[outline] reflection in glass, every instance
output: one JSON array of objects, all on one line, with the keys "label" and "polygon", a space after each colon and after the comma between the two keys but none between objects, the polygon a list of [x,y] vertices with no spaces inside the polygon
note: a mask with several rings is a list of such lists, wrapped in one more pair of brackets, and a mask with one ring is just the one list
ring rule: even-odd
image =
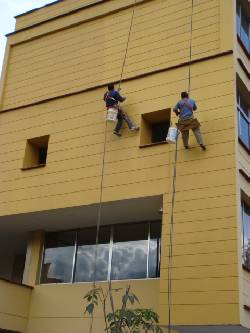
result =
[{"label": "reflection in glass", "polygon": [[246,267],[250,268],[250,208],[243,200],[242,203],[242,207],[241,205],[242,211],[242,231],[243,229],[242,236],[242,250],[243,262]]},{"label": "reflection in glass", "polygon": [[75,234],[76,234],[73,230],[72,232],[68,232],[50,233],[46,235],[45,244],[43,264],[42,268],[41,281],[43,283],[62,283],[71,282],[72,278],[73,261],[75,248]]},{"label": "reflection in glass", "polygon": [[153,278],[161,276],[160,275],[160,248],[161,228],[161,223],[159,222],[152,222],[150,225],[150,235],[149,256],[149,278]]},{"label": "reflection in glass", "polygon": [[240,111],[239,113],[239,136],[240,138],[246,146],[247,147],[249,148],[249,124],[245,117],[244,116]]},{"label": "reflection in glass", "polygon": [[[108,270],[109,253],[110,245],[110,227],[104,227],[100,228],[98,244],[96,249],[96,228],[89,229],[85,229],[78,232],[78,238],[77,255],[75,275],[75,282],[80,282],[101,281],[107,280]],[[97,253],[95,252],[97,248]]]},{"label": "reflection in glass", "polygon": [[53,233],[48,233],[46,236],[41,277],[41,283],[91,282],[92,281],[105,281],[111,278],[116,280],[123,279],[153,278],[159,277],[160,271],[160,253],[161,221],[143,223],[125,224],[101,227],[99,234],[98,244],[96,247],[96,228],[88,228],[77,231],[73,231]]},{"label": "reflection in glass", "polygon": [[111,279],[118,280],[131,278],[130,279],[147,278],[147,264],[148,242],[148,223],[142,223],[140,224],[132,224],[129,228],[125,225],[114,226],[114,242],[112,258],[112,262]]},{"label": "reflection in glass", "polygon": [[250,148],[250,144],[249,125],[250,121],[249,116],[249,103],[243,95],[238,88],[237,93],[238,115],[238,129],[239,137],[244,145],[248,148]]},{"label": "reflection in glass", "polygon": [[246,14],[246,12],[243,8],[239,1],[237,1],[236,12],[237,32],[237,34],[247,51],[249,54],[250,52],[250,36],[249,32],[250,28],[249,18]]}]

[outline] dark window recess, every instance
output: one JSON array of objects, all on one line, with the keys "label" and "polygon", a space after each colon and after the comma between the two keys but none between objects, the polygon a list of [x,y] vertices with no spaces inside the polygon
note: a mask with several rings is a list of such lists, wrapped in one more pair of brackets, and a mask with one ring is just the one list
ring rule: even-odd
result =
[{"label": "dark window recess", "polygon": [[47,156],[48,145],[49,139],[49,135],[33,138],[27,140],[26,145],[25,153],[22,170],[34,168],[47,165],[46,164]]},{"label": "dark window recess", "polygon": [[47,147],[41,147],[39,148],[38,159],[38,164],[46,164],[47,154]]},{"label": "dark window recess", "polygon": [[161,122],[163,123],[158,123],[152,124],[151,129],[152,133],[151,142],[153,143],[165,141],[166,139],[169,127],[169,122]]},{"label": "dark window recess", "polygon": [[166,139],[169,127],[170,127],[170,121],[171,109],[162,109],[164,110],[160,110],[148,113],[142,114],[141,122],[140,141],[140,147],[144,147],[159,143],[166,143]]}]

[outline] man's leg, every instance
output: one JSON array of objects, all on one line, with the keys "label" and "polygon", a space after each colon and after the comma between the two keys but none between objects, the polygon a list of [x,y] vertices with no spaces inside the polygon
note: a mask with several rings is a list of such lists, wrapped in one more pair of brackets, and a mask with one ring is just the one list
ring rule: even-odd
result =
[{"label": "man's leg", "polygon": [[121,134],[119,133],[121,129],[123,122],[123,114],[121,110],[118,110],[117,121],[117,123],[113,132],[114,134],[119,135]]},{"label": "man's leg", "polygon": [[200,127],[199,127],[195,129],[192,129],[197,142],[201,147],[204,150],[206,150],[206,148],[203,142],[202,133],[201,135]]},{"label": "man's leg", "polygon": [[131,120],[128,115],[124,112],[122,113],[123,117],[123,118],[127,124],[129,129],[133,131],[138,131],[139,129],[139,127],[136,127]]},{"label": "man's leg", "polygon": [[187,149],[188,149],[189,134],[189,130],[185,130],[181,132],[182,134],[182,138],[184,147]]}]

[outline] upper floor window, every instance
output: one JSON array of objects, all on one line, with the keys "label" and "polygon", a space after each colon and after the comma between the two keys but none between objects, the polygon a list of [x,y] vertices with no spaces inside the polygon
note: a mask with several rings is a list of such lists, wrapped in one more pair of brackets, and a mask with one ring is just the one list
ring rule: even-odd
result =
[{"label": "upper floor window", "polygon": [[250,125],[250,106],[246,95],[247,95],[248,92],[238,88],[237,91],[237,100],[238,120],[238,134],[240,142],[249,150],[250,148],[250,133],[249,129]]},{"label": "upper floor window", "polygon": [[238,37],[242,43],[246,52],[250,55],[250,19],[249,15],[245,9],[240,1],[237,1],[236,11],[237,13],[237,33]]},{"label": "upper floor window", "polygon": [[245,202],[247,201],[242,200],[241,203],[241,209],[242,229],[242,257],[243,265],[249,269],[250,269],[250,206]]},{"label": "upper floor window", "polygon": [[88,228],[76,231],[56,232],[46,234],[43,258],[41,278],[41,283],[63,283],[80,282],[105,281],[111,279],[115,280],[130,279],[155,278],[160,276],[160,250],[161,224],[159,221],[151,222],[128,224],[120,224],[113,226],[104,226],[100,228],[98,243],[96,247],[96,228]]}]

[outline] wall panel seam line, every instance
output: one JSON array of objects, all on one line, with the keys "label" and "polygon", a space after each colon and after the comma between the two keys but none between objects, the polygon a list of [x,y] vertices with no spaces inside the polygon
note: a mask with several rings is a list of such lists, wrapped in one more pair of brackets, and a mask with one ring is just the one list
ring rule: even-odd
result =
[{"label": "wall panel seam line", "polygon": [[[146,77],[155,74],[176,69],[190,65],[213,59],[233,54],[233,50],[229,50],[223,52],[212,55],[205,57],[193,60],[191,62],[187,61],[180,64],[171,66],[166,68],[154,70],[146,73],[140,74],[127,78],[124,79],[123,82],[127,82]],[[30,107],[36,105],[42,104],[46,102],[59,99],[65,97],[76,95],[87,92],[95,90],[99,88],[102,88],[107,86],[107,82],[94,86],[78,91],[53,97],[35,102],[25,105],[23,105],[8,109],[4,109],[0,111],[1,112],[7,112],[20,109],[24,107]],[[118,80],[113,83],[118,83]]]}]

